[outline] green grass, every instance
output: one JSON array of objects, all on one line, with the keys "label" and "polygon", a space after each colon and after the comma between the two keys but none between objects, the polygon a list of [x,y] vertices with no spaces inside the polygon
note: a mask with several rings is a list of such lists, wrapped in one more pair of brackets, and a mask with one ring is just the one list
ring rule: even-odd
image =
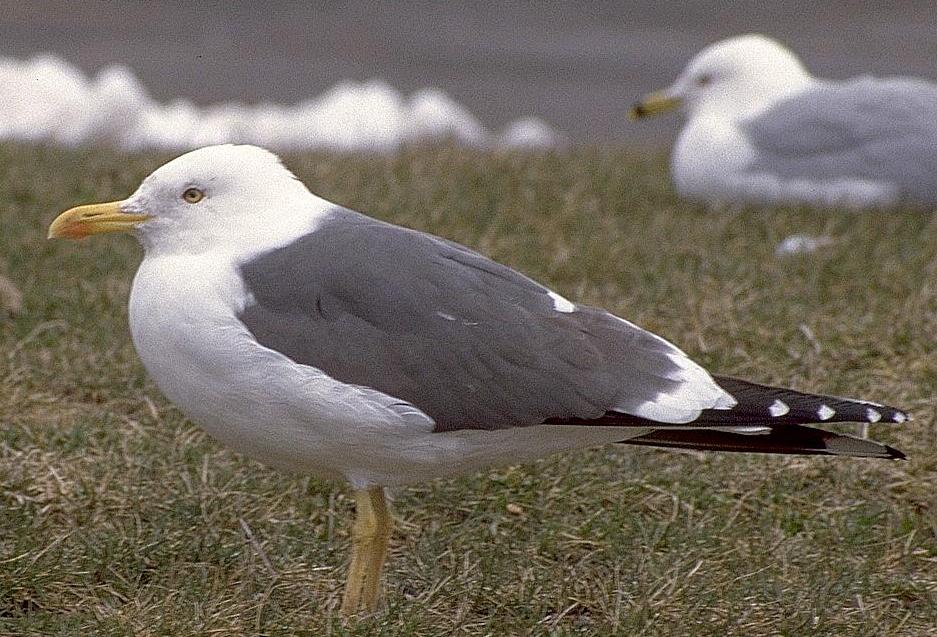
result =
[{"label": "green grass", "polygon": [[[213,442],[161,397],[134,355],[126,326],[126,297],[141,251],[129,237],[107,237],[76,243],[44,241],[46,226],[57,212],[76,203],[121,198],[166,157],[0,145],[0,265],[22,288],[27,313],[0,326],[0,635],[789,635],[937,635],[937,400],[937,217],[927,212],[856,213],[750,209],[711,211],[673,198],[662,158],[595,150],[527,155],[441,148],[406,151],[395,157],[294,156],[287,162],[314,191],[337,202],[466,243],[555,287],[570,299],[604,306],[671,339],[713,370],[798,388],[884,400],[912,410],[916,419],[907,425],[874,427],[873,436],[908,452],[909,462],[681,453],[615,446],[400,490],[394,505],[402,523],[393,541],[384,614],[355,623],[343,624],[337,612],[349,544],[350,499],[344,487],[276,473]],[[775,258],[775,244],[793,232],[832,235],[837,244],[813,255]]]}]

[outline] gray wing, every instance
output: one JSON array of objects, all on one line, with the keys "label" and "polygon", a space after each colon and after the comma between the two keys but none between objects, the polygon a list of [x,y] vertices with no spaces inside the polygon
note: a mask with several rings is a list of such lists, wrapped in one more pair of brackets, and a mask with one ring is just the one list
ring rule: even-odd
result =
[{"label": "gray wing", "polygon": [[373,388],[414,405],[434,419],[437,430],[490,429],[545,423],[548,419],[594,419],[612,410],[684,423],[727,397],[708,375],[667,342],[599,309],[578,305],[573,312],[558,311],[549,290],[517,272],[458,245],[430,235],[380,222],[339,208],[313,232],[291,244],[245,262],[240,270],[253,300],[239,316],[260,343],[346,383]]},{"label": "gray wing", "polygon": [[920,80],[900,78],[882,79],[865,77],[843,82],[824,82],[776,105],[745,123],[745,131],[758,156],[749,168],[786,177],[805,177],[825,179],[848,177],[888,181],[897,185],[904,197],[922,203],[937,201],[937,85]]}]

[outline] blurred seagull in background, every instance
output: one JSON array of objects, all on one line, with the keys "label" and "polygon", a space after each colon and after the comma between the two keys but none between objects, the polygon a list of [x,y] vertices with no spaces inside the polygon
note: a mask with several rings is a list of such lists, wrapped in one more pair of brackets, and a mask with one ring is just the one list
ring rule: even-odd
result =
[{"label": "blurred seagull in background", "polygon": [[98,233],[132,232],[146,252],[134,279],[129,302],[130,331],[139,356],[158,386],[185,414],[226,445],[273,467],[351,483],[358,510],[342,610],[349,615],[375,608],[392,525],[384,488],[532,460],[552,453],[615,442],[679,448],[901,459],[901,452],[881,443],[804,426],[816,422],[905,422],[906,413],[874,403],[797,392],[709,374],[673,344],[601,309],[574,303],[516,271],[445,239],[376,220],[316,197],[270,152],[251,146],[215,146],[187,153],[156,170],[126,200],[76,207],[59,215],[50,226],[49,237],[79,238]]},{"label": "blurred seagull in background", "polygon": [[688,118],[672,152],[671,173],[679,196],[719,205],[740,202],[763,204],[802,204],[856,208],[880,208],[906,204],[922,206],[937,205],[937,85],[920,79],[859,77],[842,81],[813,78],[793,52],[764,35],[743,35],[715,43],[700,51],[670,87],[646,96],[631,109],[630,117],[638,119],[680,108]]}]

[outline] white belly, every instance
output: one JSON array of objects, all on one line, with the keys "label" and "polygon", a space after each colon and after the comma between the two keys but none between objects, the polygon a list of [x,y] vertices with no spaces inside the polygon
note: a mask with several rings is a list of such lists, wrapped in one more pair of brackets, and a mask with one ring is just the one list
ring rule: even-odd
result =
[{"label": "white belly", "polygon": [[[186,415],[227,446],[280,469],[299,470],[330,478],[342,476],[339,447],[350,423],[348,404],[354,393],[341,390],[340,384],[313,369],[299,367],[275,352],[260,347],[235,316],[242,298],[239,281],[232,268],[212,267],[196,258],[173,257],[144,261],[134,280],[129,309],[132,339],[143,364],[163,393]],[[366,408],[360,410],[362,420],[380,422],[384,416]]]}]

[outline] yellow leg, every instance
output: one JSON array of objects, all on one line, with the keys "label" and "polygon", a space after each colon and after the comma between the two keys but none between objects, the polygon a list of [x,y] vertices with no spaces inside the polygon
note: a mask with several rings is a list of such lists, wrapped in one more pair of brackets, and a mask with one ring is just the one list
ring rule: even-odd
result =
[{"label": "yellow leg", "polygon": [[352,558],[347,577],[341,612],[347,616],[356,615],[360,609],[369,613],[375,609],[380,596],[380,579],[393,526],[393,521],[388,509],[383,488],[377,487],[371,489],[355,491],[356,509],[356,518],[352,535]]}]

